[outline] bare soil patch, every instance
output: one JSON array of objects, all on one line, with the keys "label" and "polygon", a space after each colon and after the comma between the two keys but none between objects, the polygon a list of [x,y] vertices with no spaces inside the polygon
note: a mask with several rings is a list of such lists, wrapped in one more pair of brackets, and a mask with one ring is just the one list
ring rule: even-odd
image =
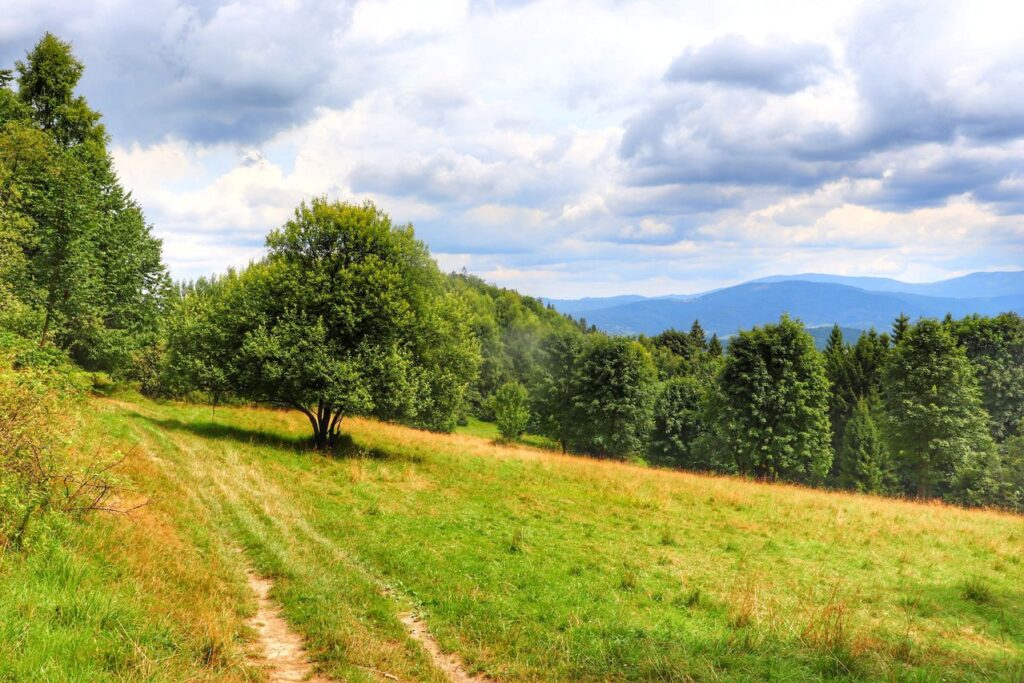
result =
[{"label": "bare soil patch", "polygon": [[248,572],[249,584],[258,601],[258,611],[248,622],[258,632],[260,651],[254,660],[267,671],[269,683],[280,683],[304,681],[315,683],[329,683],[329,679],[314,674],[313,667],[308,658],[302,638],[288,624],[280,614],[280,610],[269,597],[273,584],[271,580],[260,576],[254,572]]}]

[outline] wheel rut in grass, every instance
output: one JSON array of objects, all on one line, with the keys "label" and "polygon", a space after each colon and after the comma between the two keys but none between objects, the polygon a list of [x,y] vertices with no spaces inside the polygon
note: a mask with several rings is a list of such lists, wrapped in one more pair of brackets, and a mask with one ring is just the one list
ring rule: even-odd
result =
[{"label": "wheel rut in grass", "polygon": [[329,679],[313,675],[313,668],[308,658],[303,640],[288,624],[281,615],[280,610],[268,596],[273,586],[272,581],[251,571],[248,574],[248,584],[257,598],[258,606],[257,613],[250,620],[250,625],[257,630],[259,637],[260,652],[254,661],[266,669],[269,683],[286,683],[304,681],[315,683],[329,683]]},{"label": "wheel rut in grass", "polygon": [[487,679],[469,674],[466,670],[461,659],[456,653],[444,653],[439,644],[423,622],[412,612],[400,614],[400,619],[410,636],[419,643],[437,668],[446,674],[447,678],[453,683],[486,683]]}]

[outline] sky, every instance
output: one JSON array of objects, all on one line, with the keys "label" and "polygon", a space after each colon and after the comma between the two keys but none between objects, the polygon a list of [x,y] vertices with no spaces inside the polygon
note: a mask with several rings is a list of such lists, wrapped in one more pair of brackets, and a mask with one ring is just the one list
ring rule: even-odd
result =
[{"label": "sky", "polygon": [[0,17],[0,65],[13,64],[47,30],[71,42],[87,69],[79,90],[104,114],[119,175],[143,207],[163,245],[172,276],[182,279],[219,272],[261,256],[265,234],[288,219],[299,202],[317,196],[350,201],[372,200],[398,223],[411,222],[445,271],[463,269],[530,295],[552,297],[692,293],[775,273],[823,272],[929,281],[980,270],[1019,270],[1024,258],[1024,2],[952,2],[701,1],[447,0],[253,0],[233,2],[169,0],[5,0]]}]

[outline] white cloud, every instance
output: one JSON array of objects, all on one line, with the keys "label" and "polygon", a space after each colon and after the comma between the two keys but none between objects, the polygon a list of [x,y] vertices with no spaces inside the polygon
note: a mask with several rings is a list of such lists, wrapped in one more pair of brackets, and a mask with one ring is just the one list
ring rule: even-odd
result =
[{"label": "white cloud", "polygon": [[[398,221],[412,221],[446,268],[466,268],[537,295],[692,292],[758,275],[814,269],[923,278],[1024,261],[1024,99],[1024,51],[1019,40],[1020,9],[996,2],[866,3],[731,0],[676,3],[558,0],[515,3],[297,0],[247,3],[158,0],[140,7],[118,0],[78,4],[57,10],[41,0],[15,0],[0,19],[0,56],[17,58],[45,28],[72,39],[88,70],[83,87],[91,102],[107,112],[119,172],[155,224],[175,276],[190,277],[244,262],[260,253],[264,233],[285,221],[298,201],[321,193],[345,200],[374,199]],[[674,61],[682,71],[665,80]]]}]

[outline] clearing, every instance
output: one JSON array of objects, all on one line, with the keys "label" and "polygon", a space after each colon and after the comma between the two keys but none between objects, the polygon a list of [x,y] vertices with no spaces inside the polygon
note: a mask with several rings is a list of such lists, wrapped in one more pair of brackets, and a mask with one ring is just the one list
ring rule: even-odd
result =
[{"label": "clearing", "polygon": [[[80,431],[82,442],[130,452],[125,482],[152,501],[129,520],[106,517],[69,530],[68,545],[40,550],[0,567],[0,681],[57,672],[56,680],[259,680],[266,674],[250,653],[259,644],[256,624],[276,614],[292,640],[287,660],[326,679],[352,681],[857,680],[1020,680],[1024,668],[1024,518],[1008,515],[658,470],[523,447],[505,447],[471,434],[440,435],[364,420],[344,421],[357,446],[349,455],[332,459],[304,449],[308,426],[302,415],[270,410],[163,404],[130,397],[91,400]],[[247,572],[273,582],[273,603],[253,598]]]}]

